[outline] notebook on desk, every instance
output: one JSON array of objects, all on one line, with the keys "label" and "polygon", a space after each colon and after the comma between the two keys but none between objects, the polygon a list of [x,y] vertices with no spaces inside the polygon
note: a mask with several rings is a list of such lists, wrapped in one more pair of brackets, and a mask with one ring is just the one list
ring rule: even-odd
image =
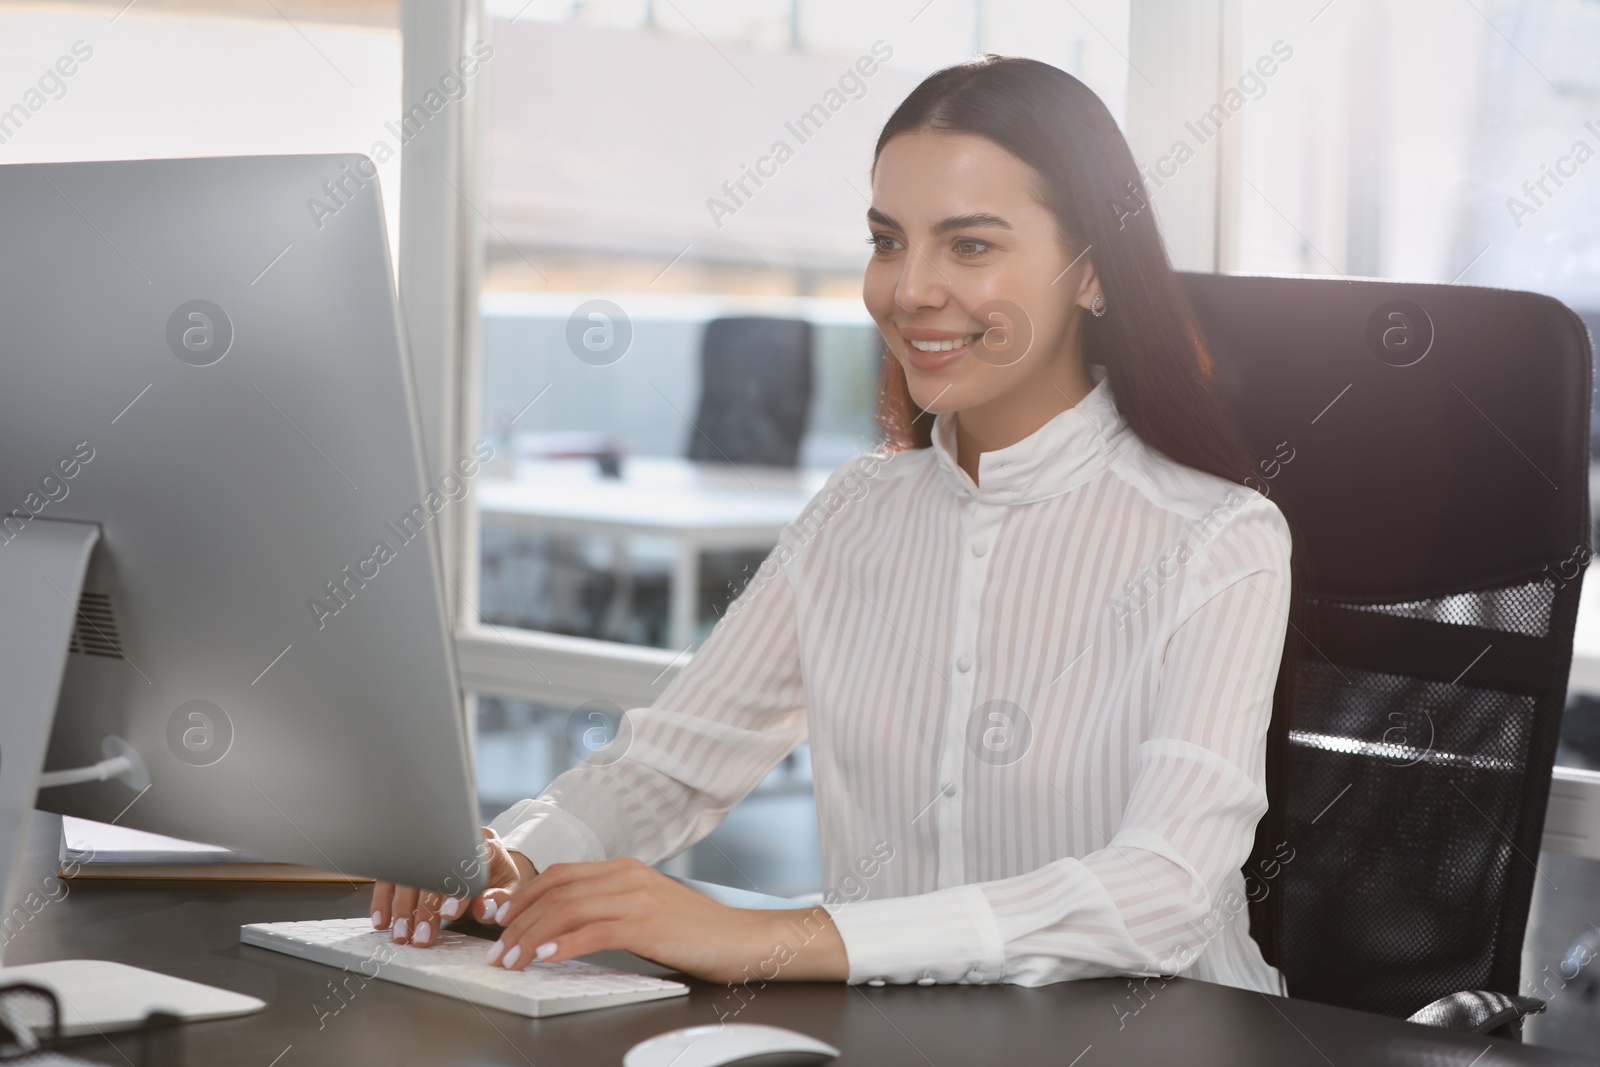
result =
[{"label": "notebook on desk", "polygon": [[173,838],[135,829],[63,815],[58,876],[69,879],[141,879],[327,882],[366,883],[371,880],[295,864],[278,862],[213,845]]}]

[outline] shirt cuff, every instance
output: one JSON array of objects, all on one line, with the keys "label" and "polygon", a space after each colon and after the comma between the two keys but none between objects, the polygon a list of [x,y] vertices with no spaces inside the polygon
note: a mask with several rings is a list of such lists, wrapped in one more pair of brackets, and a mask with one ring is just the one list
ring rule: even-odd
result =
[{"label": "shirt cuff", "polygon": [[976,885],[963,885],[916,896],[869,901],[843,902],[826,906],[846,948],[850,983],[946,983],[975,984],[999,982],[1005,971],[1004,946],[993,910],[982,890]]},{"label": "shirt cuff", "polygon": [[555,863],[600,861],[606,859],[605,849],[597,835],[581,820],[547,801],[523,800],[499,815],[489,825],[508,848],[527,857],[537,871],[543,871]]}]

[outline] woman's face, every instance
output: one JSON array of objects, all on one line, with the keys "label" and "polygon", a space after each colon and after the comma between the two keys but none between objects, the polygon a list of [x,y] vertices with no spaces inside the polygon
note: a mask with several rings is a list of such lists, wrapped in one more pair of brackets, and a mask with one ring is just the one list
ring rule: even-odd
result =
[{"label": "woman's face", "polygon": [[1054,216],[1034,196],[1035,171],[987,138],[968,133],[922,130],[893,136],[880,153],[873,177],[873,204],[867,215],[874,250],[864,276],[864,301],[905,374],[913,401],[930,413],[970,410],[1053,386],[1067,369],[1075,381],[1082,371],[1059,365],[1075,357],[1070,330],[1077,305],[1087,306],[1097,289],[1089,256],[1064,248]]}]

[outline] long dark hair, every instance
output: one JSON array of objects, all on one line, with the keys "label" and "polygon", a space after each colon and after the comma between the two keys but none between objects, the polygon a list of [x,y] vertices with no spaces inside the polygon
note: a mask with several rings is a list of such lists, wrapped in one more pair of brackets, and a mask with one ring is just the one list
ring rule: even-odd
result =
[{"label": "long dark hair", "polygon": [[[1103,365],[1119,412],[1142,441],[1179,463],[1242,483],[1251,471],[1248,456],[1215,385],[1212,361],[1166,253],[1138,167],[1113,117],[1096,94],[1074,76],[1037,60],[991,54],[940,70],[926,78],[895,110],[876,141],[873,169],[886,144],[898,134],[925,129],[965,132],[985,137],[1032,167],[1041,180],[1038,195],[1057,221],[1063,239],[1074,255],[1086,248],[1097,273],[1107,312],[1102,317],[1083,316],[1084,362]],[[912,401],[901,366],[886,354],[880,386],[879,415],[887,449],[928,447],[932,420]]]},{"label": "long dark hair", "polygon": [[[1056,219],[1064,242],[1076,254],[1087,248],[1105,300],[1106,315],[1082,319],[1083,361],[1104,366],[1118,411],[1141,440],[1174,461],[1243,484],[1252,472],[1251,460],[1217,384],[1213,363],[1193,310],[1168,259],[1142,178],[1125,140],[1105,105],[1091,89],[1065,71],[1035,60],[989,54],[939,71],[926,78],[893,113],[877,140],[872,166],[894,135],[928,128],[982,135],[1032,167],[1041,180],[1037,193]],[[1291,557],[1291,604],[1267,749],[1268,796],[1279,797],[1303,613],[1304,560],[1298,551]],[[929,447],[933,420],[911,398],[901,365],[884,349],[878,412],[888,450]],[[1251,902],[1252,932],[1270,963],[1280,961],[1281,891]],[[1275,803],[1257,827],[1256,846],[1246,870],[1252,872],[1285,833],[1284,812]]]}]

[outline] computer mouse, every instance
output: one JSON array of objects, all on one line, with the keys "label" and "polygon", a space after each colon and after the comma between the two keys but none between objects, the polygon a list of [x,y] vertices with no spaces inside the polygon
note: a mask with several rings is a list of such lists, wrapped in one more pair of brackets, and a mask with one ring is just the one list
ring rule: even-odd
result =
[{"label": "computer mouse", "polygon": [[838,1056],[839,1050],[804,1034],[769,1025],[732,1023],[689,1027],[667,1032],[635,1045],[623,1058],[623,1067],[783,1067],[811,1067]]}]

